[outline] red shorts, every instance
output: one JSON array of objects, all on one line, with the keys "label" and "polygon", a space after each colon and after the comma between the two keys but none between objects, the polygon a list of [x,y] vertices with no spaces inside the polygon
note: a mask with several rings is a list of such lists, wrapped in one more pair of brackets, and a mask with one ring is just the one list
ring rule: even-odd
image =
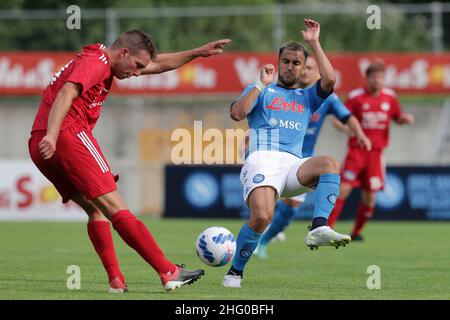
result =
[{"label": "red shorts", "polygon": [[382,154],[382,150],[373,150],[369,151],[358,148],[350,148],[347,154],[344,164],[341,177],[341,181],[351,184],[353,188],[360,187],[364,190],[374,192],[384,189],[385,166]]},{"label": "red shorts", "polygon": [[80,193],[90,200],[109,192],[116,190],[116,185],[114,177],[106,160],[103,155],[99,146],[96,140],[88,130],[76,129],[76,125],[73,125],[59,133],[55,154],[49,159],[45,160],[41,157],[38,144],[46,134],[45,130],[33,132],[29,140],[29,152],[32,160],[40,171],[50,180],[61,195],[64,203],[68,202],[73,196]]}]

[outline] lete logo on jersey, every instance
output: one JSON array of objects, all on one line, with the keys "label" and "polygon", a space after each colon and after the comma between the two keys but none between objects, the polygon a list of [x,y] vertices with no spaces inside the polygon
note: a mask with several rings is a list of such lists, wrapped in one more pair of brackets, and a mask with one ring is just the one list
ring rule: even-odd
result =
[{"label": "lete logo on jersey", "polygon": [[272,103],[264,108],[273,110],[277,111],[281,111],[280,110],[287,112],[291,111],[294,112],[303,112],[304,110],[304,106],[303,104],[299,104],[294,100],[290,103],[286,101],[282,98],[281,97],[277,97],[271,102]]}]

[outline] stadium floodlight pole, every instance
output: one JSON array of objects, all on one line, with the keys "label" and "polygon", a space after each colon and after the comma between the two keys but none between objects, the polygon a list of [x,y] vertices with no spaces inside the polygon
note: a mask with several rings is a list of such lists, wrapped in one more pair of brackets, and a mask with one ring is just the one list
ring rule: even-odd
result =
[{"label": "stadium floodlight pole", "polygon": [[283,40],[285,36],[285,29],[284,18],[283,9],[281,4],[275,4],[273,10],[273,46],[274,50],[277,50],[283,42]]},{"label": "stadium floodlight pole", "polygon": [[107,42],[107,45],[111,45],[115,40],[118,36],[118,26],[117,13],[115,9],[113,8],[108,8],[106,9],[105,10],[106,30],[105,40],[106,38]]},{"label": "stadium floodlight pole", "polygon": [[444,42],[443,35],[444,35],[443,30],[443,19],[442,21],[443,12],[442,3],[438,2],[431,2],[430,5],[430,10],[432,14],[432,30],[433,52],[437,53],[438,52],[442,52],[444,47],[443,42]]}]

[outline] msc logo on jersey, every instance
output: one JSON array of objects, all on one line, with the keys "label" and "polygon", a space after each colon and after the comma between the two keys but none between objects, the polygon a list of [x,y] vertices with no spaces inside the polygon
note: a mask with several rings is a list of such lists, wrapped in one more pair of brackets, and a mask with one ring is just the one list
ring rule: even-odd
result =
[{"label": "msc logo on jersey", "polygon": [[271,118],[269,121],[269,125],[272,127],[278,126],[282,128],[291,129],[295,130],[300,131],[301,127],[301,124],[302,123],[289,120],[283,120],[281,119],[279,120],[275,118]]},{"label": "msc logo on jersey", "polygon": [[274,118],[272,118],[269,120],[269,124],[273,127],[278,125],[278,120]]},{"label": "msc logo on jersey", "polygon": [[300,131],[301,127],[301,123],[293,121],[286,120],[284,121],[280,119],[280,124],[279,126],[283,128],[290,129],[294,129],[298,131]]},{"label": "msc logo on jersey", "polygon": [[277,97],[272,101],[270,105],[269,105],[264,108],[277,111],[294,112],[303,112],[304,110],[304,106],[303,104],[299,104],[294,100],[290,103],[286,101],[282,98],[281,97]]}]

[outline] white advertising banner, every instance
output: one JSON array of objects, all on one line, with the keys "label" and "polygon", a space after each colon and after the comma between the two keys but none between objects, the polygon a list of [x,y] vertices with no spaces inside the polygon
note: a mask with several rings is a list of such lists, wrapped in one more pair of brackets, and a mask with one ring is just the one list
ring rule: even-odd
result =
[{"label": "white advertising banner", "polygon": [[23,160],[0,160],[0,220],[87,220],[87,215],[76,204],[71,201],[63,206],[61,197],[52,184],[39,171],[31,161]]}]

